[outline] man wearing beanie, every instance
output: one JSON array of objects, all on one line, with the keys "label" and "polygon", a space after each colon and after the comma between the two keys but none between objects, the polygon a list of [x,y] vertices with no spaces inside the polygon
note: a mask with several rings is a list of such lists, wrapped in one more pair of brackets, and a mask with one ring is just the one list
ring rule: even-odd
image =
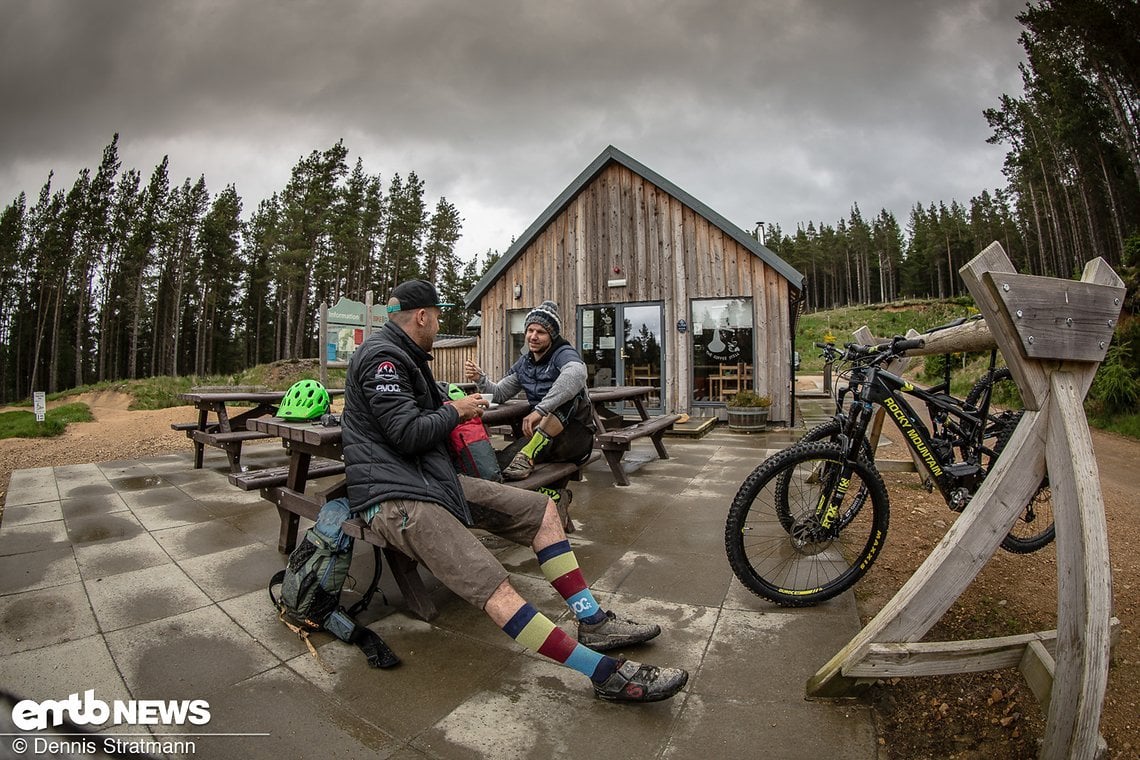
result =
[{"label": "man wearing beanie", "polygon": [[[504,461],[509,462],[501,471],[505,480],[522,480],[529,476],[536,462],[564,461],[582,463],[591,455],[595,430],[591,406],[587,394],[587,368],[579,353],[561,334],[561,323],[557,303],[547,299],[527,314],[525,321],[527,351],[514,363],[505,378],[493,383],[476,364],[468,360],[465,364],[467,378],[475,382],[480,393],[492,395],[492,400],[501,404],[523,390],[533,410],[523,420],[524,436],[504,451]],[[563,496],[555,492],[551,498]]]}]

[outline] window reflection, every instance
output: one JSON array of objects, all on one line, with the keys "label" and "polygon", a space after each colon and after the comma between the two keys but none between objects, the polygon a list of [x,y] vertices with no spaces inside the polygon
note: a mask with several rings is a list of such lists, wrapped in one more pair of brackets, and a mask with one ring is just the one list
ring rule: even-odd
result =
[{"label": "window reflection", "polygon": [[754,388],[753,323],[751,298],[732,298],[728,299],[697,299],[692,301],[691,325],[692,329],[694,401],[698,403],[727,403],[738,391]]}]

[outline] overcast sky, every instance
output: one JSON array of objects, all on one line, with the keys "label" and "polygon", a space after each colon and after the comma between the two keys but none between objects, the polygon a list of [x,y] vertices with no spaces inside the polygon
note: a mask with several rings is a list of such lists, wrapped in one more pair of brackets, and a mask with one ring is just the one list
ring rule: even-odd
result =
[{"label": "overcast sky", "polygon": [[7,205],[23,190],[32,204],[51,169],[56,171],[55,188],[69,189],[81,167],[98,168],[102,149],[118,131],[123,165],[147,176],[164,155],[170,155],[172,184],[204,174],[214,195],[233,182],[248,212],[285,184],[296,160],[343,138],[352,164],[359,156],[369,174],[419,173],[429,204],[445,195],[466,220],[458,251],[463,258],[506,247],[610,143],[669,179],[746,230],[762,219],[792,232],[800,221],[836,223],[857,201],[867,218],[886,207],[905,225],[912,204],[968,198],[1005,184],[1001,172],[1005,147],[986,145],[989,130],[981,113],[1003,94],[1020,94],[1019,0],[609,0],[546,2],[539,0],[0,0],[0,204]]}]

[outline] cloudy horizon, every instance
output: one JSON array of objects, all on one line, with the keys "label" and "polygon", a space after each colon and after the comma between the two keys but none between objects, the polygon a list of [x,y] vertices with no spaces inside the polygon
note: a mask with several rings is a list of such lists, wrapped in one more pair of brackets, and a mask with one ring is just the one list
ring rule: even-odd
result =
[{"label": "cloudy horizon", "polygon": [[387,185],[394,173],[420,175],[429,205],[445,196],[465,218],[457,253],[465,259],[508,246],[607,145],[613,145],[661,174],[748,231],[761,219],[792,233],[799,222],[836,223],[857,203],[867,218],[886,207],[904,225],[913,204],[968,199],[1005,184],[1001,171],[1006,146],[990,146],[982,110],[1020,92],[1019,0],[828,3],[824,0],[594,1],[553,5],[503,0],[454,5],[434,0],[227,3],[213,0],[164,4],[151,1],[0,0],[5,17],[0,73],[7,116],[0,134],[0,203],[7,205],[24,191],[32,204],[52,169],[54,189],[68,189],[82,168],[97,169],[102,150],[119,132],[122,163],[146,176],[168,154],[172,184],[204,175],[212,195],[233,183],[245,204],[244,217],[285,184],[297,159],[343,140],[350,156]]}]

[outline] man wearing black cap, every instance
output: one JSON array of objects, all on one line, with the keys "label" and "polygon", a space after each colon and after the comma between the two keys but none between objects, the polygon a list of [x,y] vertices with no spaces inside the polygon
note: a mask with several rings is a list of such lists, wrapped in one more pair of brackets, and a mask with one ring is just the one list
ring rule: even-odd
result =
[{"label": "man wearing black cap", "polygon": [[[595,429],[592,411],[587,392],[587,368],[579,353],[561,334],[561,323],[557,304],[547,299],[529,312],[525,319],[527,351],[514,363],[505,378],[493,383],[474,362],[467,360],[465,366],[467,379],[476,382],[479,392],[491,395],[492,401],[502,402],[513,397],[522,389],[533,411],[523,420],[524,437],[505,451],[507,464],[501,471],[505,480],[522,480],[529,476],[536,462],[555,461],[583,462],[592,454]],[[551,498],[563,498],[556,491]]]},{"label": "man wearing black cap", "polygon": [[[599,699],[628,702],[661,701],[678,693],[689,677],[682,669],[660,668],[602,654],[606,651],[640,644],[658,636],[661,627],[629,621],[601,608],[586,584],[554,503],[546,495],[491,481],[457,475],[446,446],[450,432],[459,422],[480,416],[489,403],[478,392],[446,404],[428,364],[443,305],[430,282],[412,281],[397,285],[387,306],[391,319],[353,354],[346,376],[342,439],[349,502],[393,548],[423,564],[436,578],[470,603],[480,608],[516,642],[588,676]],[[577,617],[577,641],[523,598],[511,585],[508,572],[469,529],[473,526],[535,549],[542,572]]]}]

